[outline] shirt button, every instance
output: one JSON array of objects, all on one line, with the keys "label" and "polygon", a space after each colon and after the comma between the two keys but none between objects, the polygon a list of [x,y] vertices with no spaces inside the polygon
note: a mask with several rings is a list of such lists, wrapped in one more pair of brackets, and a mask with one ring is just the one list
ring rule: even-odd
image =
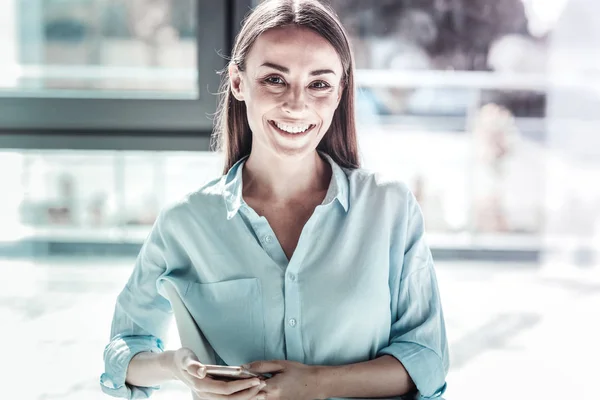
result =
[{"label": "shirt button", "polygon": [[294,274],[290,273],[289,275],[288,273],[288,279],[293,282],[296,280],[296,276]]},{"label": "shirt button", "polygon": [[273,242],[272,241],[272,236],[270,235],[266,235],[264,238],[264,242],[269,243]]},{"label": "shirt button", "polygon": [[296,326],[296,319],[293,318],[289,320],[289,325],[293,327]]}]

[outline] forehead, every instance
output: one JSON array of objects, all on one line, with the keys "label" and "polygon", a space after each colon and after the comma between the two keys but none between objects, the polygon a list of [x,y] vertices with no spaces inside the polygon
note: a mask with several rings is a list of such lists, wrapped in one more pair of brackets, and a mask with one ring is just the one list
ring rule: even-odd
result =
[{"label": "forehead", "polygon": [[251,68],[256,68],[267,61],[279,64],[290,69],[319,69],[323,68],[332,69],[340,76],[342,69],[341,61],[334,47],[325,39],[315,32],[307,28],[291,26],[271,29],[260,35],[253,45],[248,56],[246,64]]}]

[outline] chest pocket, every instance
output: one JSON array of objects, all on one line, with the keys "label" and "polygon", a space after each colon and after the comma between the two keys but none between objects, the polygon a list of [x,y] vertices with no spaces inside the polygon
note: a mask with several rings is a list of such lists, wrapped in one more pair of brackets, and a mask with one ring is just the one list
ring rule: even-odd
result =
[{"label": "chest pocket", "polygon": [[188,309],[211,345],[220,358],[228,365],[237,365],[265,359],[265,334],[262,292],[260,282],[257,278],[250,278],[210,283],[190,283],[184,297],[184,301]]}]

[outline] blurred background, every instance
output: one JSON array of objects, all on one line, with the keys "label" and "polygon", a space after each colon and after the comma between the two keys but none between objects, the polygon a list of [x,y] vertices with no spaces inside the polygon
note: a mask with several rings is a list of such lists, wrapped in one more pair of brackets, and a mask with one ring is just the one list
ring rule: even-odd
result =
[{"label": "blurred background", "polygon": [[[600,97],[600,25],[597,21],[600,3],[589,0],[330,0],[351,36],[356,63],[359,139],[364,168],[386,171],[409,184],[423,209],[429,241],[436,262],[450,344],[451,362],[446,399],[597,399],[600,322]],[[256,0],[1,0],[0,5],[0,277],[0,315],[3,352],[0,361],[2,399],[102,399],[98,379],[103,369],[102,352],[109,339],[110,322],[116,296],[124,285],[140,247],[160,209],[222,173],[222,157],[209,149],[219,76],[243,17]],[[186,389],[170,383],[154,396],[158,399],[188,399]],[[178,347],[176,332],[172,332],[167,347]]]}]

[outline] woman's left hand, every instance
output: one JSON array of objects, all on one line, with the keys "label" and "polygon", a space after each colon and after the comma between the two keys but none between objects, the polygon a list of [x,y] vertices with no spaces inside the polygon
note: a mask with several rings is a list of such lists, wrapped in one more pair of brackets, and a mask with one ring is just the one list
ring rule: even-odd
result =
[{"label": "woman's left hand", "polygon": [[290,399],[299,400],[313,400],[319,398],[320,389],[317,373],[319,367],[306,365],[298,362],[283,360],[274,360],[270,361],[259,361],[244,365],[249,370],[256,373],[269,373],[274,376],[265,380],[266,386],[262,390],[255,398],[257,400],[286,400]]}]

